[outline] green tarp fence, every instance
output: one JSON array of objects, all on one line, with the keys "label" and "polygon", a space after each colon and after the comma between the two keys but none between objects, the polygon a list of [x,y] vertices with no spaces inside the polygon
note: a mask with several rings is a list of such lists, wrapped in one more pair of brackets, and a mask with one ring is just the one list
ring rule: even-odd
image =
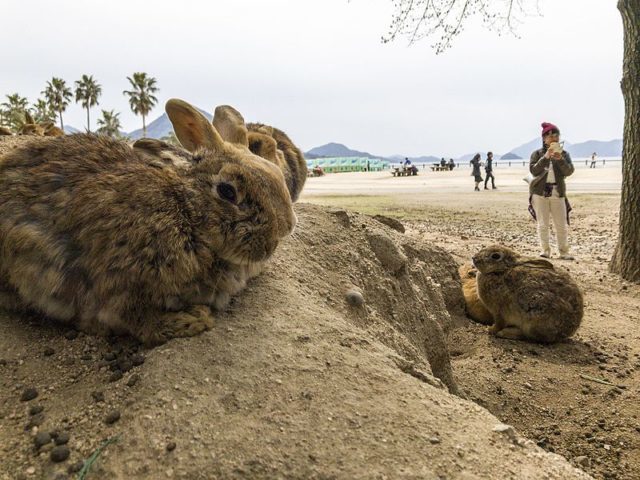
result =
[{"label": "green tarp fence", "polygon": [[380,171],[389,168],[390,164],[387,160],[373,158],[359,157],[324,157],[326,158],[308,159],[306,162],[309,170],[317,166],[321,167],[325,173],[350,172],[367,171]]}]

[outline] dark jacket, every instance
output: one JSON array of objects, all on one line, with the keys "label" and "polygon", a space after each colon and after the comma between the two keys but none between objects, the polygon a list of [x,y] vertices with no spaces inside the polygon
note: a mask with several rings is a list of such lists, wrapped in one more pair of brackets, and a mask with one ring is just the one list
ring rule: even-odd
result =
[{"label": "dark jacket", "polygon": [[472,174],[472,176],[481,177],[480,164],[481,163],[479,158],[475,158],[470,161],[470,166],[471,164],[473,168],[471,176]]},{"label": "dark jacket", "polygon": [[490,159],[488,156],[485,165],[485,171],[487,174],[492,173],[492,168],[493,158],[491,157]]},{"label": "dark jacket", "polygon": [[530,194],[544,195],[544,189],[548,174],[545,170],[552,162],[555,176],[555,182],[557,185],[558,194],[562,197],[566,197],[566,189],[565,178],[569,176],[575,171],[569,153],[563,150],[562,159],[556,161],[552,161],[544,158],[545,149],[541,148],[533,152],[530,159],[530,173],[536,177],[531,182],[529,186]]}]

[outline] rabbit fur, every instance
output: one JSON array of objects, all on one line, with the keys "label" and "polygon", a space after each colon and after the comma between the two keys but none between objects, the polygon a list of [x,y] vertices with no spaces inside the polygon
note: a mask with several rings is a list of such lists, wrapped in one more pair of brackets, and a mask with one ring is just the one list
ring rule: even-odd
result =
[{"label": "rabbit fur", "polygon": [[494,318],[494,324],[489,331],[499,337],[511,339],[524,339],[547,343],[557,342],[572,336],[579,327],[583,316],[583,296],[578,286],[568,274],[555,269],[552,263],[540,258],[525,257],[506,247],[496,245],[485,248],[473,256],[473,262],[478,271],[477,277],[478,293],[480,298]]},{"label": "rabbit fur", "polygon": [[[167,101],[166,110],[179,140],[189,150],[190,169],[154,163],[124,142],[102,136],[79,134],[39,140],[8,152],[0,161],[0,299],[19,298],[21,308],[35,309],[59,321],[71,323],[90,333],[126,332],[153,346],[171,338],[195,335],[214,325],[210,307],[221,307],[241,288],[253,269],[273,253],[280,240],[291,232],[297,222],[282,171],[270,162],[250,152],[244,145],[226,141],[206,118],[186,102],[174,99]],[[223,117],[220,128],[230,128]]]},{"label": "rabbit fur", "polygon": [[463,294],[465,301],[466,314],[472,319],[484,325],[493,325],[493,317],[479,298],[476,279],[477,273],[477,269],[471,263],[467,263],[460,266],[458,271],[461,279]]}]

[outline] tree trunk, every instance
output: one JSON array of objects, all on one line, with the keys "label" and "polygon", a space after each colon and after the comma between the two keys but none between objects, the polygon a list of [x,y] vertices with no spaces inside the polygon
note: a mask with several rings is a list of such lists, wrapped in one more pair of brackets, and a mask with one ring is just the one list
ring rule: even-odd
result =
[{"label": "tree trunk", "polygon": [[59,117],[61,128],[61,130],[65,131],[64,130],[64,126],[62,116],[62,110],[59,110],[58,113],[59,113]]},{"label": "tree trunk", "polygon": [[90,127],[90,116],[89,107],[87,107],[87,131],[90,132],[91,132]]},{"label": "tree trunk", "polygon": [[618,0],[618,8],[622,17],[624,36],[623,74],[621,84],[625,105],[622,162],[622,185],[618,241],[610,265],[610,271],[621,275],[624,279],[635,282],[640,282],[640,0]]},{"label": "tree trunk", "polygon": [[143,123],[143,137],[146,138],[146,129],[145,116],[143,113],[142,117]]}]

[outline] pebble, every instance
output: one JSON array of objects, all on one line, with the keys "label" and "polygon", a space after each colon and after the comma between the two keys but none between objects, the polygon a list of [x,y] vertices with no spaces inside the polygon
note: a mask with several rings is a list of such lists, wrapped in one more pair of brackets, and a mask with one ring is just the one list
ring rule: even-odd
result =
[{"label": "pebble", "polygon": [[55,354],[55,350],[53,348],[49,347],[47,349],[46,347],[44,351],[43,352],[44,356],[51,356]]},{"label": "pebble", "polygon": [[110,425],[116,422],[120,419],[121,413],[117,410],[112,410],[105,418],[105,423]]},{"label": "pebble", "polygon": [[65,331],[64,337],[68,340],[73,340],[77,338],[78,336],[78,331],[74,330],[70,330],[66,332]]},{"label": "pebble", "polygon": [[68,443],[70,439],[70,436],[68,432],[60,432],[55,439],[55,444],[58,445],[64,445]]},{"label": "pebble", "polygon": [[439,437],[435,436],[433,436],[428,439],[431,444],[439,444],[441,443],[441,439]]},{"label": "pebble", "polygon": [[42,405],[34,405],[30,407],[29,412],[30,415],[36,415],[42,412],[43,412],[44,408]]},{"label": "pebble", "polygon": [[363,305],[365,301],[362,293],[356,290],[348,290],[345,294],[345,298],[347,302],[351,306],[357,307]]},{"label": "pebble", "polygon": [[38,392],[35,388],[31,387],[24,389],[20,398],[21,401],[29,401],[34,399],[38,396]]},{"label": "pebble", "polygon": [[132,387],[135,386],[140,379],[140,375],[138,374],[134,374],[128,379],[127,384],[128,387]]},{"label": "pebble", "polygon": [[31,466],[24,471],[29,475],[34,475],[36,470],[35,467]]},{"label": "pebble", "polygon": [[587,467],[590,465],[590,461],[588,457],[586,456],[578,456],[574,458],[575,465],[576,464],[582,467]]},{"label": "pebble", "polygon": [[44,422],[45,417],[43,413],[39,413],[30,417],[29,421],[28,422],[25,427],[25,430],[30,430],[34,427],[39,426]]},{"label": "pebble", "polygon": [[122,379],[123,375],[121,371],[118,370],[118,371],[113,372],[109,378],[109,382],[115,382],[121,379]]},{"label": "pebble", "polygon": [[142,365],[145,361],[145,359],[144,355],[140,354],[135,354],[131,356],[130,359],[134,366],[138,366]]},{"label": "pebble", "polygon": [[166,445],[166,449],[169,453],[170,452],[174,450],[175,450],[176,446],[177,446],[175,442],[170,442]]},{"label": "pebble", "polygon": [[113,352],[108,352],[103,356],[104,360],[105,360],[109,362],[116,360],[116,354]]},{"label": "pebble", "polygon": [[52,439],[50,434],[45,432],[38,432],[34,438],[34,444],[36,448],[37,449],[51,442]]},{"label": "pebble", "polygon": [[499,424],[495,426],[494,426],[492,430],[493,431],[498,433],[505,434],[512,440],[516,440],[516,434],[514,429],[512,426],[504,424]]},{"label": "pebble", "polygon": [[62,462],[68,459],[70,455],[70,449],[65,445],[61,445],[55,447],[51,450],[50,457],[52,461],[57,463]]},{"label": "pebble", "polygon": [[93,391],[91,394],[91,395],[95,402],[103,402],[105,401],[105,397],[103,392],[101,391]]},{"label": "pebble", "polygon": [[79,461],[72,464],[68,466],[67,472],[71,474],[79,472],[84,466],[84,461]]}]

